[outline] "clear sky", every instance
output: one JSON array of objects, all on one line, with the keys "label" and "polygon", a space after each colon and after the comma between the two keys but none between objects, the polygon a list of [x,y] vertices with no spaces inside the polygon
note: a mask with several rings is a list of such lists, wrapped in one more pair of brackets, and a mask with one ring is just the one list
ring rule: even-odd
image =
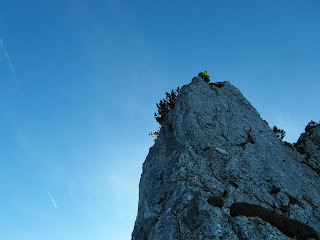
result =
[{"label": "clear sky", "polygon": [[287,132],[286,141],[295,142],[310,120],[320,121],[320,2],[316,0],[285,0],[185,1],[57,0],[46,1],[34,0],[0,0],[0,133],[0,239],[11,240],[106,240],[130,240],[137,212],[138,200],[138,186],[143,162],[153,141],[148,133],[158,128],[153,116],[157,102],[165,96],[165,92],[188,83],[199,71],[208,70],[212,81],[229,81],[238,88],[260,113],[270,126],[276,125]]}]

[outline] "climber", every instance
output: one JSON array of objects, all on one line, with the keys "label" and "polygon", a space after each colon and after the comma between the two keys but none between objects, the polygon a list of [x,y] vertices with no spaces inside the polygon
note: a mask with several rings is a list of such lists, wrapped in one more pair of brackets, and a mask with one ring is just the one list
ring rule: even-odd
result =
[{"label": "climber", "polygon": [[197,75],[200,77],[206,82],[208,83],[210,81],[210,77],[207,72],[208,71],[205,71],[201,72]]}]

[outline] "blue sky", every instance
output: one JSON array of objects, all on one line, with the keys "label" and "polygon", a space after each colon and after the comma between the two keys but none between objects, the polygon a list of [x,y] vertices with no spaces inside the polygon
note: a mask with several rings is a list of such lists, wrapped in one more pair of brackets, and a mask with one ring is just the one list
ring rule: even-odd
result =
[{"label": "blue sky", "polygon": [[148,133],[158,128],[153,116],[158,101],[164,97],[165,92],[188,83],[199,71],[208,70],[212,81],[229,81],[236,86],[260,113],[270,126],[276,125],[287,132],[286,141],[295,142],[310,120],[319,121],[320,87],[320,2],[315,0],[301,1],[290,0],[274,1],[149,1],[67,0],[43,1],[35,0],[25,1],[11,0],[0,2],[0,37],[3,44],[0,50],[0,173],[1,179],[0,216],[0,239],[13,240],[69,240],[106,239],[121,240],[130,239],[136,217],[138,202],[138,188],[142,164],[153,142]]}]

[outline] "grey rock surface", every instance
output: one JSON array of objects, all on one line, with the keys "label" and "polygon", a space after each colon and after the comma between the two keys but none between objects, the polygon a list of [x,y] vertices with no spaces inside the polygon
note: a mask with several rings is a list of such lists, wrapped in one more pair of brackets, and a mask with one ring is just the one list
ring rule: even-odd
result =
[{"label": "grey rock surface", "polygon": [[295,148],[303,155],[305,159],[304,163],[309,166],[313,169],[320,175],[320,127],[319,125],[312,128],[301,134],[296,144],[295,143]]},{"label": "grey rock surface", "polygon": [[167,120],[161,128],[159,136],[144,162],[139,188],[139,197],[138,212],[131,240],[242,239],[319,239],[320,231],[320,177],[313,168],[304,163],[306,158],[293,148],[288,147],[277,139],[273,132],[255,109],[244,97],[238,89],[228,82],[206,84],[201,78],[195,77],[191,83],[182,87],[174,108],[169,112]]}]

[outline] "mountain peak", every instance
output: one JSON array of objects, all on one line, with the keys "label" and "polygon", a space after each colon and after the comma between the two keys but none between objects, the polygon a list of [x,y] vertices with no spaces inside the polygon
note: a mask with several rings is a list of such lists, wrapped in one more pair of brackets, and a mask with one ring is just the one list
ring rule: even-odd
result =
[{"label": "mountain peak", "polygon": [[174,108],[169,111],[166,121],[161,128],[159,136],[144,162],[139,188],[139,197],[138,214],[132,236],[132,240],[161,239],[290,239],[295,237],[298,239],[319,238],[320,228],[320,176],[314,169],[306,164],[303,156],[293,148],[287,146],[277,139],[268,125],[241,92],[229,82],[207,83],[200,77],[194,77],[191,83],[182,87],[179,94]]}]

